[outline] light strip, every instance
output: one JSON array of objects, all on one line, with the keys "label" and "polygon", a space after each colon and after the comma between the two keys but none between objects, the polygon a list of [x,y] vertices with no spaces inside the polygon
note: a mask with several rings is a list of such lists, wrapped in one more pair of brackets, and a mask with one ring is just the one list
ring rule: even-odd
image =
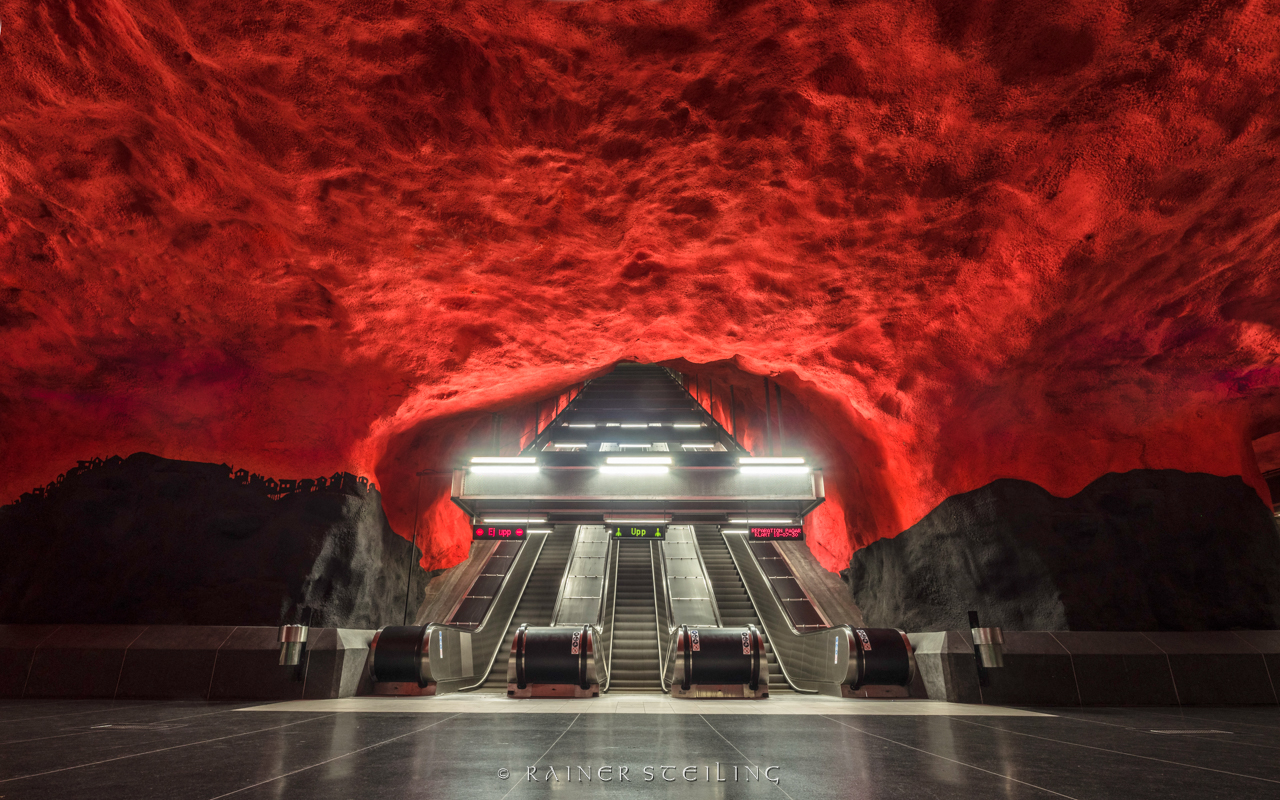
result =
[{"label": "light strip", "polygon": [[715,447],[714,443],[683,443],[681,446],[685,449],[710,449]]},{"label": "light strip", "polygon": [[486,517],[482,518],[482,523],[528,524],[531,523],[547,523],[547,516],[510,517]]},{"label": "light strip", "polygon": [[622,428],[647,428],[650,426],[646,423],[633,424],[631,423],[624,423],[619,425]]},{"label": "light strip", "polygon": [[653,446],[650,444],[628,444],[624,443],[618,445],[620,449],[648,449]]},{"label": "light strip", "polygon": [[750,518],[748,519],[730,519],[728,523],[736,525],[797,525],[794,519],[760,518]]},{"label": "light strip", "polygon": [[745,474],[762,475],[789,475],[808,474],[810,471],[807,466],[752,466],[748,465],[740,467],[740,472]]},{"label": "light strip", "polygon": [[722,528],[722,533],[726,533],[739,534],[739,533],[744,534],[748,533],[748,530],[744,529],[736,529]]},{"label": "light strip", "polygon": [[535,474],[540,472],[539,467],[535,466],[509,465],[474,465],[470,467],[470,472],[478,474],[507,474],[511,475],[524,474]]},{"label": "light strip", "polygon": [[607,458],[606,463],[612,465],[670,465],[672,461],[671,457],[635,456],[616,456]]},{"label": "light strip", "polygon": [[583,448],[588,445],[584,442],[570,442],[566,443],[553,443],[553,447],[558,449],[561,448]]},{"label": "light strip", "polygon": [[525,533],[545,533],[549,534],[552,533],[552,529],[548,528],[536,528],[538,529],[531,528],[527,528]]},{"label": "light strip", "polygon": [[615,465],[613,466],[600,466],[600,472],[604,474],[619,475],[631,475],[636,476],[666,474],[670,469],[666,466],[631,466]]},{"label": "light strip", "polygon": [[490,457],[479,456],[471,458],[471,463],[476,464],[526,464],[531,465],[536,463],[536,457]]},{"label": "light strip", "polygon": [[739,465],[801,465],[805,464],[805,459],[801,457],[739,457]]},{"label": "light strip", "polygon": [[573,428],[595,428],[597,424],[593,423],[568,423],[566,427]]},{"label": "light strip", "polygon": [[604,521],[608,524],[668,524],[668,519],[664,517],[634,518],[615,518],[605,516]]},{"label": "light strip", "polygon": [[652,423],[648,423],[649,428],[650,427],[661,427],[665,424],[664,423],[658,422],[654,422]]},{"label": "light strip", "polygon": [[685,423],[675,423],[672,427],[679,429],[691,429],[705,427],[702,423],[693,424]]}]

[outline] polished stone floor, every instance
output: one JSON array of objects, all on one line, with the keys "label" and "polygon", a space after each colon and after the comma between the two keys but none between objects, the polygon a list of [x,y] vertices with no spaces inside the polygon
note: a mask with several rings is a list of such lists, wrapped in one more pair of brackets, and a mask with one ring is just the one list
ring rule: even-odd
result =
[{"label": "polished stone floor", "polygon": [[845,701],[866,706],[866,712],[769,714],[708,711],[700,713],[583,713],[572,707],[554,712],[514,713],[422,710],[422,700],[399,711],[384,701],[372,712],[357,702],[336,709],[304,704],[0,700],[0,799],[21,798],[191,798],[523,798],[556,792],[559,797],[662,796],[676,797],[875,798],[1194,798],[1200,800],[1280,797],[1280,712],[1277,708],[1037,709],[1038,713],[965,713],[942,704],[876,706],[884,701]]}]

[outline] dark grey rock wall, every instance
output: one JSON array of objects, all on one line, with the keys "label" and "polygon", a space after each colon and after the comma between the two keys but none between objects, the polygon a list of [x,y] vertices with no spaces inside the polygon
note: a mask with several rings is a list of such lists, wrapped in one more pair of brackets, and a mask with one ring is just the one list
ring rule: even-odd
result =
[{"label": "dark grey rock wall", "polygon": [[1014,630],[1102,630],[1175,631],[1280,628],[1280,537],[1269,509],[1241,479],[1169,470],[1137,470],[1104,475],[1073,497],[1057,498],[1033,483],[1001,479],[974,491],[948,498],[921,521],[894,538],[878,541],[854,554],[847,578],[868,625],[897,627],[912,631],[968,628],[967,610],[976,609],[984,623]]},{"label": "dark grey rock wall", "polygon": [[48,498],[0,507],[0,622],[226,625],[272,625],[299,621],[304,607],[313,608],[313,626],[367,628],[401,623],[407,590],[412,593],[410,611],[416,609],[426,583],[416,549],[389,528],[377,492],[351,487],[293,493],[273,500],[262,488],[231,479],[226,466],[170,460],[142,453],[67,478]]}]

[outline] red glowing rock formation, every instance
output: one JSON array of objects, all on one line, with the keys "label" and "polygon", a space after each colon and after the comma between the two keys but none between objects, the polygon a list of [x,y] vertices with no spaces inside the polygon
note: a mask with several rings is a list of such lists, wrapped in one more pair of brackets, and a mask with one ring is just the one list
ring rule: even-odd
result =
[{"label": "red glowing rock formation", "polygon": [[[416,471],[446,463],[485,411],[549,396],[623,358],[696,364],[747,389],[768,373],[786,388],[800,435],[827,465],[832,502],[818,514],[814,547],[828,567],[842,567],[854,547],[903,530],[948,496],[1005,476],[1030,480],[1061,496],[1075,493],[1104,472],[1150,466],[1240,476],[1267,498],[1249,440],[1280,429],[1280,215],[1279,10],[1261,2],[718,2],[310,2],[35,0],[0,4],[0,447],[0,492],[10,498],[87,457],[143,450],[290,477],[346,469],[372,476],[383,489],[391,522],[406,537],[414,526]],[[418,508],[431,567],[457,559],[456,511],[429,485]]]}]

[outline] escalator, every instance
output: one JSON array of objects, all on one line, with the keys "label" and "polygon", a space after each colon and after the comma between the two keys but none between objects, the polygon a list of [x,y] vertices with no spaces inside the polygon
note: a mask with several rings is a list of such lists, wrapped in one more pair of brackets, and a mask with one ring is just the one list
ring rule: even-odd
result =
[{"label": "escalator", "polygon": [[611,658],[609,691],[614,692],[662,692],[658,654],[657,623],[651,561],[653,545],[646,543],[617,543],[618,553],[615,596],[613,609]]},{"label": "escalator", "polygon": [[547,537],[542,551],[532,572],[486,680],[479,690],[507,692],[507,667],[516,630],[523,622],[535,627],[549,625],[574,540],[575,525],[558,525]]},{"label": "escalator", "polygon": [[785,678],[729,551],[718,528],[706,526],[695,526],[695,536],[712,586],[723,625],[727,627],[753,625],[760,629],[764,642],[769,671],[769,694],[793,692]]}]

